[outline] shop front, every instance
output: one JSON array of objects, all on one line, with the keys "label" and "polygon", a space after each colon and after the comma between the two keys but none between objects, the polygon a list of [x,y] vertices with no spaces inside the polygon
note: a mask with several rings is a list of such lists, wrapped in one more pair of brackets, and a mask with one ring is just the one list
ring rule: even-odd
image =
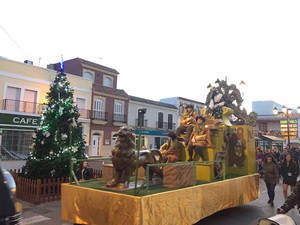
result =
[{"label": "shop front", "polygon": [[29,148],[32,143],[32,135],[34,131],[38,126],[40,121],[40,115],[33,116],[35,115],[26,115],[6,113],[0,112],[0,135],[1,157],[2,160],[25,160],[29,152]]},{"label": "shop front", "polygon": [[138,149],[139,143],[139,134],[141,134],[141,146],[146,146],[147,149],[159,149],[164,143],[168,141],[168,136],[167,138],[168,132],[169,131],[150,130],[149,130],[141,129],[143,130],[135,129],[136,139],[136,145]]}]

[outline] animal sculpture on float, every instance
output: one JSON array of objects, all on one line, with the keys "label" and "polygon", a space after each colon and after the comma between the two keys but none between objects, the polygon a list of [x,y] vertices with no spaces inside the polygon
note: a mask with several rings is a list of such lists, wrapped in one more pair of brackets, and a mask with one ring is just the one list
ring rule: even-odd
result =
[{"label": "animal sculpture on float", "polygon": [[[135,170],[137,161],[137,152],[135,149],[135,139],[134,130],[125,126],[120,128],[118,132],[113,136],[117,137],[116,143],[114,148],[112,151],[112,161],[114,170],[113,179],[105,185],[108,187],[117,187],[121,189],[128,187],[130,182],[130,178]],[[139,166],[143,166],[145,168],[147,164],[159,163],[162,162],[162,156],[158,150],[145,150],[140,152],[140,159]],[[154,173],[156,173],[161,176],[162,175],[161,168],[155,167],[150,167],[149,176],[150,181]]]}]

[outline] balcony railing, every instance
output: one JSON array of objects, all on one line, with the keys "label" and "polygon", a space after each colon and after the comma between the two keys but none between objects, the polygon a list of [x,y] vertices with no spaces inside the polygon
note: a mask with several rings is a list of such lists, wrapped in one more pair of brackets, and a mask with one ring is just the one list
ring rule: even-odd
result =
[{"label": "balcony railing", "polygon": [[[7,99],[2,99],[4,100],[0,101],[0,110],[4,110],[16,112],[21,112],[35,114],[42,114],[43,110],[43,108],[47,105],[38,103],[23,101]],[[84,109],[79,109],[80,117],[81,118],[89,119],[90,117],[90,110]]]},{"label": "balcony railing", "polygon": [[108,114],[107,112],[99,111],[92,110],[90,114],[91,119],[94,120],[105,121],[109,120],[106,118],[108,118]]},{"label": "balcony railing", "polygon": [[[148,127],[148,121],[146,120],[141,120],[142,124],[141,123],[141,127]],[[135,124],[136,127],[140,127],[139,120],[140,119],[136,119]]]},{"label": "balcony railing", "polygon": [[91,111],[86,109],[78,109],[79,114],[80,114],[79,118],[84,119],[90,119],[90,117]]},{"label": "balcony railing", "polygon": [[0,106],[0,109],[3,110],[18,112],[30,113],[35,114],[42,114],[43,104],[36,103],[32,102],[22,101],[7,99],[3,99]]},{"label": "balcony railing", "polygon": [[125,114],[113,114],[113,122],[126,123],[127,121],[127,115]]},{"label": "balcony railing", "polygon": [[175,130],[175,128],[176,124],[174,123],[163,122],[157,121],[156,126],[156,128],[160,129]]}]

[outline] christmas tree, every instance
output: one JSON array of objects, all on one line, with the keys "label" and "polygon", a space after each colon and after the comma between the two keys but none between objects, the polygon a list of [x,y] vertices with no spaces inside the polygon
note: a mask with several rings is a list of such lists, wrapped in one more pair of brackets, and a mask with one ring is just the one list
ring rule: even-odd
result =
[{"label": "christmas tree", "polygon": [[43,111],[39,128],[35,132],[33,135],[33,144],[26,163],[23,169],[23,175],[27,177],[34,178],[64,177],[69,176],[70,162],[71,158],[81,159],[85,157],[84,154],[85,142],[82,136],[82,127],[80,122],[78,122],[79,114],[78,109],[73,100],[73,90],[67,80],[66,74],[61,70],[56,76],[54,81],[51,85],[50,90],[47,94],[48,103]]}]

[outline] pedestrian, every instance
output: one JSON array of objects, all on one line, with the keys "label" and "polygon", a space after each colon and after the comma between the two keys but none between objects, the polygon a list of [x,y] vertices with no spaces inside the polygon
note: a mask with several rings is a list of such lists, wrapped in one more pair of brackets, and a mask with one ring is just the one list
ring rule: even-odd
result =
[{"label": "pedestrian", "polygon": [[274,205],[273,200],[274,202],[275,192],[275,187],[276,185],[279,181],[279,174],[278,167],[272,156],[269,154],[270,155],[266,155],[264,164],[263,166],[264,178],[268,192],[269,199],[268,204],[270,204],[272,208]]},{"label": "pedestrian", "polygon": [[288,186],[290,186],[290,191],[293,192],[295,186],[297,181],[298,173],[299,173],[297,164],[294,162],[293,162],[290,154],[287,154],[285,159],[281,166],[280,172],[283,178],[283,192],[284,198],[286,201],[287,197]]},{"label": "pedestrian", "polygon": [[261,178],[263,175],[262,167],[263,165],[263,161],[264,157],[262,152],[259,147],[258,149],[257,147],[256,161],[257,159],[257,171],[260,175]]},{"label": "pedestrian", "polygon": [[293,192],[288,197],[285,202],[281,207],[277,209],[277,213],[282,213],[282,214],[286,213],[291,209],[295,207],[297,205],[299,210],[300,206],[300,180],[296,185]]},{"label": "pedestrian", "polygon": [[279,149],[276,147],[274,147],[274,157],[276,158],[277,162],[280,162],[280,156]]},{"label": "pedestrian", "polygon": [[76,176],[78,180],[82,181],[84,180],[88,180],[92,178],[92,174],[89,168],[87,168],[88,164],[87,161],[83,161],[79,167],[78,168],[76,172]]}]

